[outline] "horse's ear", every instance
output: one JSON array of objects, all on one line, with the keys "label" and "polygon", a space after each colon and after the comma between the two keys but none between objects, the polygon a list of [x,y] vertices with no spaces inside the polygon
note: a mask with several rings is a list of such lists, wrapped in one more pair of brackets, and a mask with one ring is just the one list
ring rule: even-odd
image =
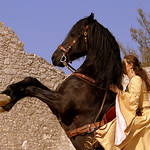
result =
[{"label": "horse's ear", "polygon": [[94,13],[90,13],[92,14],[86,19],[88,19],[88,23],[91,23],[94,19]]}]

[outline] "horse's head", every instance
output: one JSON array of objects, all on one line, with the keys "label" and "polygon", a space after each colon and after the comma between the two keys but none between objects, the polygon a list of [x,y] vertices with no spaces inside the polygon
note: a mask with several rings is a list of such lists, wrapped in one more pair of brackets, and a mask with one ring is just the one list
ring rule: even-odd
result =
[{"label": "horse's head", "polygon": [[122,70],[122,66],[119,46],[114,37],[109,30],[99,23],[94,18],[94,14],[91,13],[89,17],[79,20],[72,28],[67,37],[64,41],[53,54],[52,59],[54,65],[62,67],[64,66],[62,62],[62,61],[66,60],[67,63],[74,60],[86,55],[86,59],[78,70],[78,72],[82,73],[94,79],[95,80],[97,85],[108,88],[111,83],[116,84],[119,86],[121,84]]},{"label": "horse's head", "polygon": [[89,26],[94,20],[94,15],[92,12],[91,15],[89,17],[82,19],[75,24],[70,31],[67,37],[61,45],[57,48],[52,57],[52,61],[55,66],[65,67],[64,66],[62,62],[63,61],[66,59],[66,63],[67,62],[73,61],[81,57],[86,55],[87,53],[89,44],[88,43],[88,38]]}]

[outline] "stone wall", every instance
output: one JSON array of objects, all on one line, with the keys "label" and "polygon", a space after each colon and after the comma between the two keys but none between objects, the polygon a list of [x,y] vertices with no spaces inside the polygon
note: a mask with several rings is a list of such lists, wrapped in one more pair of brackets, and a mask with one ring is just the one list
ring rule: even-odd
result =
[{"label": "stone wall", "polygon": [[[42,102],[35,98],[28,98],[21,99],[9,112],[0,113],[0,150],[61,150],[72,150],[74,149],[71,143],[65,134],[63,130],[59,124],[56,117],[52,113],[48,106]],[[20,41],[16,34],[9,28],[2,23],[0,23],[0,91],[3,91],[6,87],[8,85],[14,82],[20,81],[25,77],[30,76],[34,77],[41,81],[43,84],[52,89],[55,89],[59,83],[60,83],[64,80],[65,76],[64,72],[63,72],[47,62],[42,58],[34,54],[27,54],[24,50],[24,43]]]}]

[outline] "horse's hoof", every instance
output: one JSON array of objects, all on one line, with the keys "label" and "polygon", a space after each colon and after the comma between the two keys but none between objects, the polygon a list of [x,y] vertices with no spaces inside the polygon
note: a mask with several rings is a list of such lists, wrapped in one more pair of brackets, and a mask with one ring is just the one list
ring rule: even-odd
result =
[{"label": "horse's hoof", "polygon": [[10,102],[11,100],[10,96],[8,96],[4,94],[0,94],[0,106],[4,106]]},{"label": "horse's hoof", "polygon": [[5,112],[5,109],[2,107],[0,107],[0,113]]}]

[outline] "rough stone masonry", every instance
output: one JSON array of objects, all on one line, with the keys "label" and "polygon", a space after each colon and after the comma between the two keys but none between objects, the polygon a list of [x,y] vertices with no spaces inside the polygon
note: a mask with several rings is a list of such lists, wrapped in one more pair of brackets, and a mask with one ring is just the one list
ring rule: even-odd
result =
[{"label": "rough stone masonry", "polygon": [[[61,127],[56,118],[46,104],[35,98],[31,98],[27,97],[19,101],[9,112],[5,112],[0,114],[0,150],[74,150],[74,148]],[[61,83],[65,78],[64,72],[56,68],[50,64],[42,58],[34,54],[27,54],[24,50],[24,43],[20,41],[16,34],[9,28],[2,23],[0,23],[0,92],[6,88],[6,86],[14,82],[18,82],[28,76],[34,77],[41,81],[43,84],[52,89],[55,89],[59,83]]]},{"label": "rough stone masonry", "polygon": [[[0,150],[74,150],[74,148],[61,127],[56,118],[48,107],[47,105],[35,98],[31,98],[27,97],[19,101],[9,112],[5,112],[0,114]],[[24,50],[24,43],[20,41],[16,34],[9,28],[2,23],[0,23],[0,92],[4,90],[6,86],[10,84],[21,80],[28,76],[31,76],[36,78],[49,88],[54,89],[65,79],[65,74],[60,70],[56,68],[50,64],[42,58],[34,54],[27,54]],[[128,82],[128,80],[126,77],[123,83],[125,86]],[[146,69],[150,74],[150,66]]]}]

